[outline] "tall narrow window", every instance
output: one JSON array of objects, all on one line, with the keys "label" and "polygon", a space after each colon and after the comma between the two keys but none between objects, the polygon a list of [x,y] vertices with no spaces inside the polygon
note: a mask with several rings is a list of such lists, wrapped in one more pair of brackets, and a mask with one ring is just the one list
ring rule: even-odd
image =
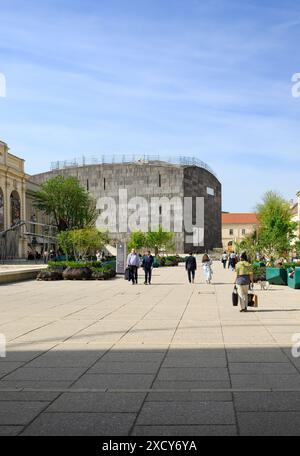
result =
[{"label": "tall narrow window", "polygon": [[161,174],[159,174],[159,187],[161,187]]},{"label": "tall narrow window", "polygon": [[21,207],[19,194],[15,191],[13,191],[10,197],[11,211],[11,226],[13,226],[20,222],[21,218]]},{"label": "tall narrow window", "polygon": [[0,232],[3,231],[4,231],[4,197],[1,187],[0,189]]},{"label": "tall narrow window", "polygon": [[161,217],[162,213],[162,206],[159,206],[159,214]]},{"label": "tall narrow window", "polygon": [[88,192],[89,190],[89,180],[87,178],[86,186]]},{"label": "tall narrow window", "polygon": [[103,181],[103,187],[105,191],[106,189],[106,178],[104,178]]}]

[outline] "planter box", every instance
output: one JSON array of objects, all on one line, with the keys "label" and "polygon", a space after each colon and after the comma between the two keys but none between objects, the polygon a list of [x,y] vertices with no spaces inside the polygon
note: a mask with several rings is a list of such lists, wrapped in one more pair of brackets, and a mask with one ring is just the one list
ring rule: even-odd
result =
[{"label": "planter box", "polygon": [[66,280],[87,280],[91,278],[92,272],[88,267],[84,267],[76,268],[66,267],[68,268],[64,270],[63,274],[63,278]]},{"label": "planter box", "polygon": [[288,286],[295,289],[300,289],[300,267],[296,267],[295,270],[293,278],[289,277],[289,272],[288,275]]},{"label": "planter box", "polygon": [[266,271],[266,279],[270,284],[277,285],[287,285],[287,270],[282,268],[267,268]]}]

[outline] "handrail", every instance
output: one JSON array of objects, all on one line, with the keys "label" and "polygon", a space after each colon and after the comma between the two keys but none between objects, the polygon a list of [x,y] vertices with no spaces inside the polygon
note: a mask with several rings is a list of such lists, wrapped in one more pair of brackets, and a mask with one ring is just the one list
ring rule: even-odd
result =
[{"label": "handrail", "polygon": [[51,171],[59,170],[69,168],[76,168],[94,165],[109,164],[125,164],[134,163],[145,164],[153,162],[163,162],[183,166],[196,166],[205,169],[212,174],[216,176],[216,174],[206,163],[194,156],[175,156],[134,154],[135,155],[124,154],[122,155],[117,155],[87,156],[83,155],[82,157],[71,159],[73,160],[56,161],[51,163]]}]

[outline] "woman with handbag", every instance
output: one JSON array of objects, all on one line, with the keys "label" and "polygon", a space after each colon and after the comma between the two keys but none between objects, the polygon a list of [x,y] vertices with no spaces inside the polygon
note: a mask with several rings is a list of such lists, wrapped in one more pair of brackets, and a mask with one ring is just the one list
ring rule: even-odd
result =
[{"label": "woman with handbag", "polygon": [[237,290],[240,302],[241,308],[240,312],[247,312],[249,287],[252,282],[253,285],[253,270],[252,266],[248,261],[246,252],[241,253],[240,261],[236,265],[236,278],[234,283],[237,287]]}]

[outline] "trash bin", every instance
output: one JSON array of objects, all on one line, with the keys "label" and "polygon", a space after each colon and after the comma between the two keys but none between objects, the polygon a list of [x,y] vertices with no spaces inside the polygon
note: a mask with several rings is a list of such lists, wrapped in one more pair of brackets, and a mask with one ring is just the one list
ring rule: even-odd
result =
[{"label": "trash bin", "polygon": [[295,289],[300,289],[300,267],[296,267],[294,273],[292,277],[290,277],[290,273],[292,272],[292,269],[289,269],[288,274],[288,286]]},{"label": "trash bin", "polygon": [[266,271],[266,279],[270,284],[277,285],[287,285],[287,270],[282,268],[267,268]]}]

